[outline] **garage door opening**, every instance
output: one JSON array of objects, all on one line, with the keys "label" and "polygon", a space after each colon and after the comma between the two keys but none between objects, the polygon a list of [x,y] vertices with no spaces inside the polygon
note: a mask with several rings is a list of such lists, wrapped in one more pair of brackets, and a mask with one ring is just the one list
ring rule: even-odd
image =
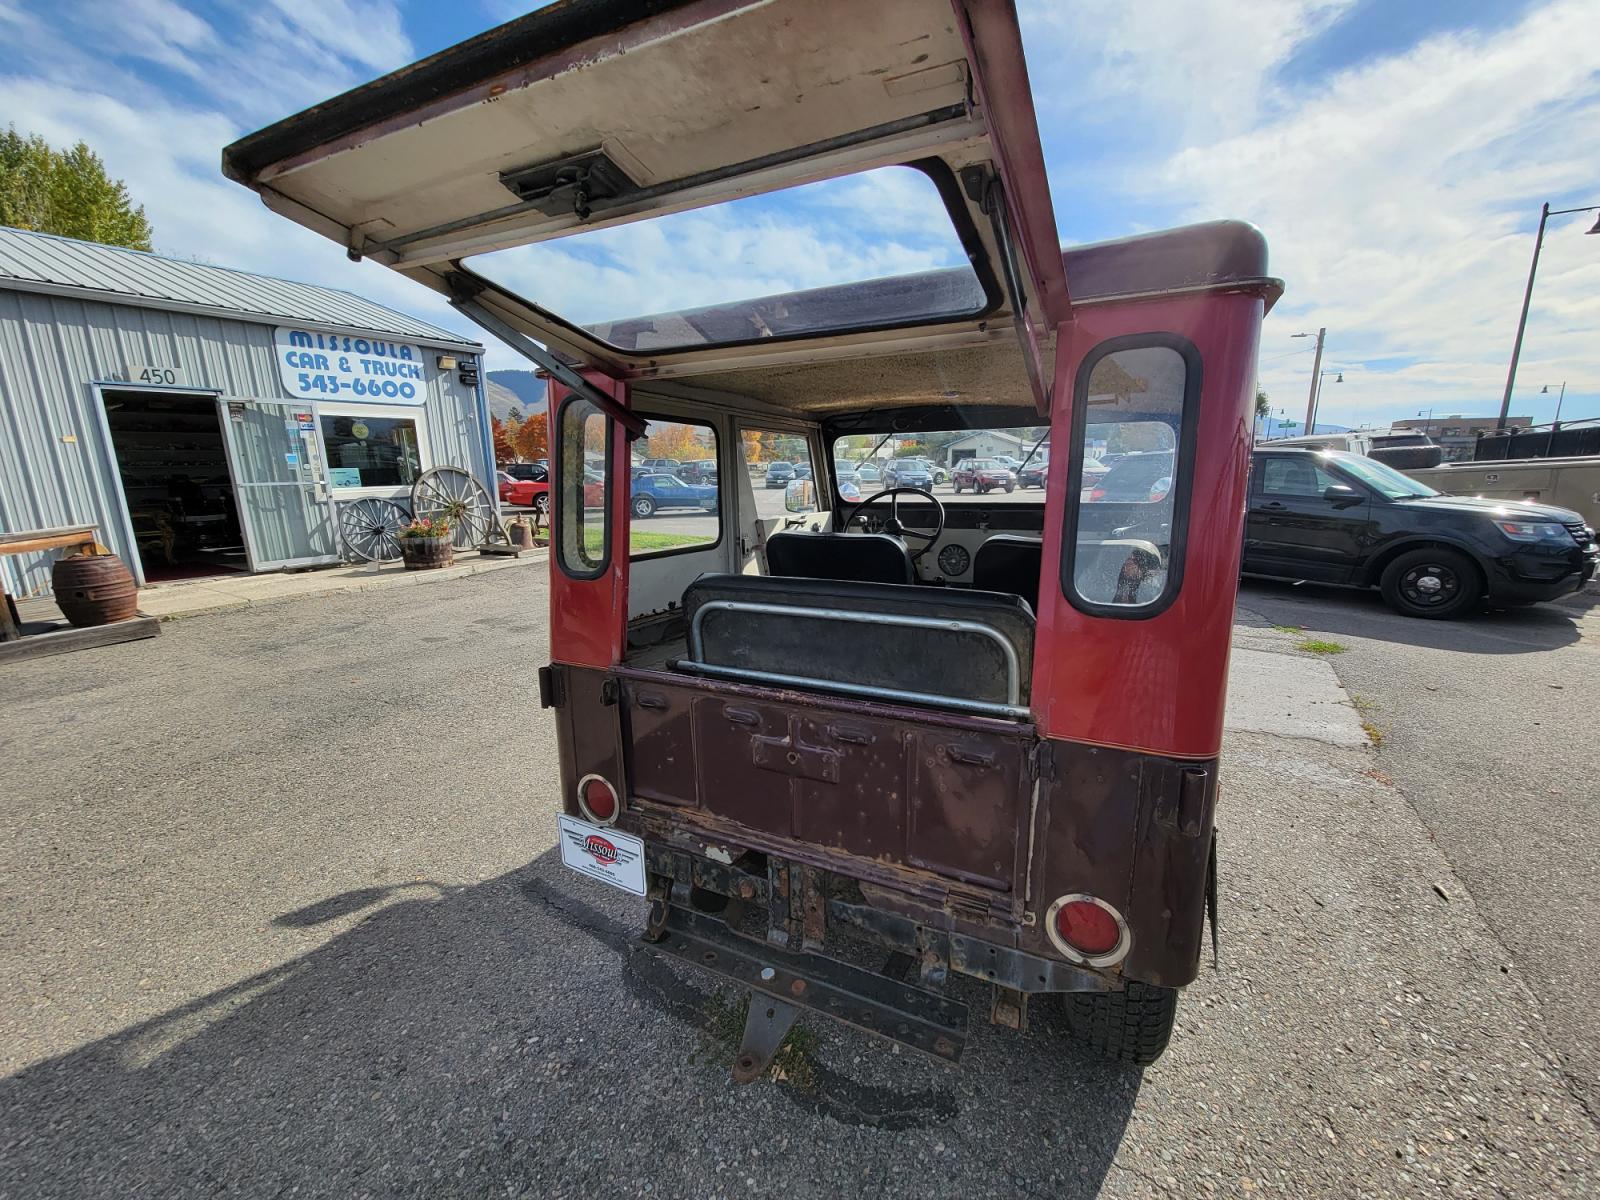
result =
[{"label": "garage door opening", "polygon": [[105,413],[145,582],[159,582],[249,571],[235,492],[216,400],[211,397],[108,390],[104,394]]}]

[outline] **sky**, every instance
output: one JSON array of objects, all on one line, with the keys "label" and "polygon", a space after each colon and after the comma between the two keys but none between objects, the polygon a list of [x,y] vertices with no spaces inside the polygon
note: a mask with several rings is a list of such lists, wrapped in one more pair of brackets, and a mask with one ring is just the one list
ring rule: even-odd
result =
[{"label": "sky", "polygon": [[[1263,327],[1259,373],[1273,408],[1302,417],[1312,374],[1312,334],[1326,326],[1325,378],[1320,419],[1353,426],[1419,415],[1497,411],[1542,203],[1561,209],[1600,203],[1600,30],[1589,0],[1024,0],[1019,6],[1061,240],[1067,245],[1219,217],[1247,219],[1263,229],[1287,292]],[[267,211],[253,194],[220,176],[219,150],[239,136],[514,17],[526,8],[496,0],[396,3],[391,0],[245,0],[183,4],[170,0],[0,0],[0,119],[59,145],[86,140],[146,208],[160,253],[340,287],[483,339],[435,294],[372,263],[351,264],[337,246]],[[617,265],[654,234],[646,225],[565,247],[503,264],[508,281],[555,260],[610,270],[597,287],[576,287],[585,271],[555,272],[568,291],[556,297],[580,321],[623,315],[636,295],[646,311],[951,262],[949,246],[928,233],[926,198],[900,178],[856,180],[885,203],[851,206],[830,194],[775,212],[690,214],[689,228],[719,251],[629,274]],[[1595,213],[1550,219],[1511,412],[1548,422],[1565,381],[1564,419],[1600,415],[1600,236],[1585,237]],[[526,366],[507,348],[491,345],[489,368]]]}]

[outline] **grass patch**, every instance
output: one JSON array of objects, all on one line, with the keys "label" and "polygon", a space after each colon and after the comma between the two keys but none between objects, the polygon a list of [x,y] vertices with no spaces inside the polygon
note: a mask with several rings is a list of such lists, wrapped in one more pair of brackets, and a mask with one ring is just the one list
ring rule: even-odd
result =
[{"label": "grass patch", "polygon": [[1303,627],[1292,625],[1277,625],[1272,627],[1276,631],[1289,634],[1300,635],[1304,633]]},{"label": "grass patch", "polygon": [[1373,747],[1381,747],[1385,736],[1382,730],[1369,719],[1362,719],[1361,726]]},{"label": "grass patch", "polygon": [[[805,1014],[792,1026],[768,1069],[768,1076],[776,1081],[786,1081],[803,1090],[810,1090],[815,1084],[814,1055],[819,1044],[817,1035],[803,1023],[806,1019]],[[708,1006],[706,1032],[712,1044],[706,1048],[730,1065],[742,1041],[749,1004],[762,998],[747,993],[736,1004],[719,995],[713,997]]]},{"label": "grass patch", "polygon": [[630,538],[630,548],[632,552],[674,549],[699,544],[709,545],[714,539],[702,535],[661,533],[632,530]]},{"label": "grass patch", "polygon": [[1311,638],[1304,638],[1296,644],[1296,648],[1305,652],[1322,655],[1331,655],[1344,653],[1347,648],[1339,643],[1331,641]]}]

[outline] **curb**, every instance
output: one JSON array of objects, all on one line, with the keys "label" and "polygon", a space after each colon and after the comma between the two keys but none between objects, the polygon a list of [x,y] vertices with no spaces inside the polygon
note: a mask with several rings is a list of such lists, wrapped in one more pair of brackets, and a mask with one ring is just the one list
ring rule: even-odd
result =
[{"label": "curb", "polygon": [[[486,557],[482,559],[432,571],[402,572],[366,579],[330,581],[327,585],[266,594],[258,598],[233,597],[153,615],[163,623],[279,603],[339,594],[383,590],[399,587],[430,585],[520,567],[548,562],[548,548],[536,547],[517,559]],[[141,607],[148,603],[148,598],[141,598]]]}]

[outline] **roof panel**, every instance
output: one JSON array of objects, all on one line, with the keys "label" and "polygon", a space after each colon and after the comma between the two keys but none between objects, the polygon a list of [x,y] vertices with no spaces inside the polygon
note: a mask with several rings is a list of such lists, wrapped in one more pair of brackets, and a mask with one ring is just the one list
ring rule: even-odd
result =
[{"label": "roof panel", "polygon": [[477,348],[469,339],[345,291],[36,232],[0,227],[0,287],[36,285],[76,288],[179,306],[236,312],[244,316],[362,330]]}]

